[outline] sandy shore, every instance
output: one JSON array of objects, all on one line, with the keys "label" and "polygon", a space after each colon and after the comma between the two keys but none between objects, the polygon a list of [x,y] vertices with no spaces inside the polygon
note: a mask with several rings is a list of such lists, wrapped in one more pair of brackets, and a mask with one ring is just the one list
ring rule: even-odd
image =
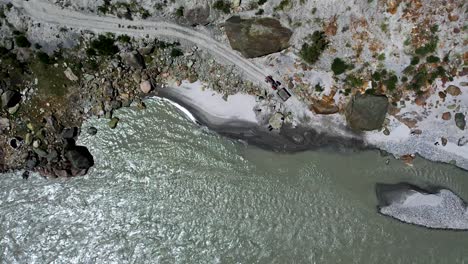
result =
[{"label": "sandy shore", "polygon": [[281,129],[269,131],[268,124],[263,122],[260,116],[256,116],[255,109],[258,109],[260,102],[256,101],[255,96],[241,94],[231,95],[225,101],[220,94],[215,92],[201,89],[201,83],[190,84],[185,82],[180,87],[174,88],[168,87],[157,90],[159,97],[168,99],[188,110],[188,115],[185,110],[181,109],[189,118],[194,117],[198,123],[204,125],[220,134],[234,139],[238,139],[267,150],[292,152],[303,151],[318,148],[355,148],[362,149],[366,147],[363,141],[356,137],[352,138],[348,138],[337,135],[327,134],[306,126],[296,126],[284,125]]}]

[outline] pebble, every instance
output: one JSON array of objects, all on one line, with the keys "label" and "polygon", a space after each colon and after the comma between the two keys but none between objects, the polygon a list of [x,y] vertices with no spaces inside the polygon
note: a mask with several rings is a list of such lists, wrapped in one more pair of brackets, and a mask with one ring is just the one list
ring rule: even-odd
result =
[{"label": "pebble", "polygon": [[114,117],[108,122],[108,126],[112,129],[115,129],[116,128],[119,121],[119,118],[115,117]]},{"label": "pebble", "polygon": [[39,141],[41,140],[34,140],[33,144],[33,148],[39,148],[41,142]]},{"label": "pebble", "polygon": [[97,128],[93,127],[89,127],[87,130],[87,133],[90,135],[96,135],[98,131]]},{"label": "pebble", "polygon": [[140,88],[142,92],[146,94],[149,93],[152,89],[151,83],[148,81],[144,81],[140,83]]}]

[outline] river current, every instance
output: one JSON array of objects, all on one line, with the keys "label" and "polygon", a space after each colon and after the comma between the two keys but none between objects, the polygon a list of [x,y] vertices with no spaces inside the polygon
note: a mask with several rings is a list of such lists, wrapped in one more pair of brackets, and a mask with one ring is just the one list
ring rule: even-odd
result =
[{"label": "river current", "polygon": [[468,263],[468,233],[428,229],[402,223],[377,213],[374,187],[377,182],[394,183],[402,181],[420,185],[439,185],[452,190],[468,201],[468,173],[450,165],[435,163],[417,158],[412,168],[392,158],[380,155],[378,151],[313,151],[294,154],[282,154],[265,151],[221,136],[195,124],[169,103],[158,100],[148,100],[146,111],[129,108],[118,110],[116,115],[121,121],[115,130],[108,129],[105,119],[91,119],[84,124],[83,131],[91,125],[99,129],[98,135],[90,136],[83,133],[78,142],[87,146],[95,157],[96,165],[88,175],[67,180],[46,180],[34,174],[27,180],[23,180],[20,173],[2,174],[0,180],[0,263],[381,263]]}]

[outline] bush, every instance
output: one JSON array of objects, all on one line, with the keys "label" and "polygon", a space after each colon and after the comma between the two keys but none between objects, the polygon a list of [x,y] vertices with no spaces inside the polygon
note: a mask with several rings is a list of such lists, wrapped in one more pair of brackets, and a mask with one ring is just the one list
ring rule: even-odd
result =
[{"label": "bush", "polygon": [[118,41],[124,43],[130,43],[131,39],[131,37],[127,35],[119,35],[117,38]]},{"label": "bush", "polygon": [[335,58],[331,66],[331,68],[335,75],[339,75],[343,73],[347,70],[349,66],[341,59],[339,58]]},{"label": "bush", "polygon": [[438,44],[438,40],[435,36],[433,40],[432,40],[427,44],[416,49],[415,52],[415,53],[419,55],[424,56],[430,53],[433,53],[436,49]]},{"label": "bush", "polygon": [[258,0],[258,4],[261,5],[265,4],[267,1],[268,0]]},{"label": "bush", "polygon": [[329,44],[324,32],[322,31],[315,31],[310,38],[311,43],[304,43],[302,46],[300,53],[300,57],[305,61],[308,63],[312,64],[316,62],[319,58],[322,52],[327,48],[328,44]]},{"label": "bush", "polygon": [[91,43],[91,48],[93,48],[97,53],[97,54],[105,56],[111,56],[115,54],[119,51],[118,47],[114,44],[115,40],[111,37],[100,35],[97,40],[93,40]]},{"label": "bush", "polygon": [[183,55],[184,54],[180,49],[174,48],[171,51],[170,56],[173,57],[178,57]]},{"label": "bush", "polygon": [[29,48],[31,45],[31,44],[27,38],[24,35],[20,35],[15,38],[16,45],[19,47],[25,48]]},{"label": "bush", "polygon": [[175,15],[178,17],[182,17],[184,14],[184,7],[182,6],[180,7],[176,10]]},{"label": "bush", "polygon": [[230,2],[226,2],[223,0],[219,0],[214,3],[213,8],[221,11],[225,13],[225,14],[229,14],[230,12],[231,7],[231,3]]},{"label": "bush", "polygon": [[426,62],[431,63],[435,63],[440,62],[440,58],[436,56],[430,55],[432,56],[428,56],[426,59]]},{"label": "bush", "polygon": [[41,51],[36,54],[37,56],[37,57],[41,63],[46,64],[51,64],[51,60],[47,53]]}]

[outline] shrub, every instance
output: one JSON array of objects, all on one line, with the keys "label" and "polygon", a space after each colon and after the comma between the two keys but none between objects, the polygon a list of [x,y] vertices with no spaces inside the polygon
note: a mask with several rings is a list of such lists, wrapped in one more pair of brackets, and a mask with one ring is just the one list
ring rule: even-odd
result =
[{"label": "shrub", "polygon": [[91,48],[93,48],[97,53],[97,54],[105,56],[111,56],[115,54],[119,51],[118,47],[114,44],[115,40],[111,37],[102,35],[99,35],[98,39],[91,42]]},{"label": "shrub", "polygon": [[119,35],[117,38],[118,41],[124,43],[130,43],[131,39],[131,37],[127,35]]},{"label": "shrub", "polygon": [[440,61],[440,58],[436,56],[430,55],[432,56],[429,56],[426,58],[426,62],[431,63],[436,63]]},{"label": "shrub", "polygon": [[18,35],[20,36],[16,36],[15,39],[16,45],[20,46],[18,47],[28,48],[32,45],[31,44],[27,38],[23,35]]},{"label": "shrub", "polygon": [[268,0],[258,0],[258,4],[261,5],[265,4],[267,1]]},{"label": "shrub", "polygon": [[437,37],[434,37],[430,42],[425,45],[420,47],[415,50],[415,53],[419,55],[424,56],[430,53],[433,53],[436,49],[438,44],[438,40]]},{"label": "shrub", "polygon": [[184,14],[184,7],[182,6],[180,7],[176,10],[175,15],[178,17],[182,17]]},{"label": "shrub", "polygon": [[259,9],[255,14],[256,15],[263,15],[264,14],[264,10],[263,9]]},{"label": "shrub", "polygon": [[312,64],[316,62],[319,58],[321,54],[327,47],[329,43],[323,31],[315,31],[310,38],[311,43],[304,43],[302,46],[300,53],[299,53],[301,58],[308,63]]},{"label": "shrub", "polygon": [[229,14],[230,12],[231,7],[231,3],[223,0],[219,0],[214,3],[213,8],[221,11],[225,13],[225,14]]},{"label": "shrub", "polygon": [[181,50],[177,48],[173,48],[171,51],[170,56],[173,57],[178,57],[183,55],[184,54]]},{"label": "shrub", "polygon": [[343,73],[347,70],[349,66],[341,59],[339,58],[335,58],[331,66],[331,68],[335,75],[339,75]]},{"label": "shrub", "polygon": [[37,56],[37,57],[41,63],[46,64],[51,64],[51,60],[47,53],[41,51],[36,54]]},{"label": "shrub", "polygon": [[420,58],[416,56],[412,58],[411,61],[411,65],[416,65],[420,62]]}]

